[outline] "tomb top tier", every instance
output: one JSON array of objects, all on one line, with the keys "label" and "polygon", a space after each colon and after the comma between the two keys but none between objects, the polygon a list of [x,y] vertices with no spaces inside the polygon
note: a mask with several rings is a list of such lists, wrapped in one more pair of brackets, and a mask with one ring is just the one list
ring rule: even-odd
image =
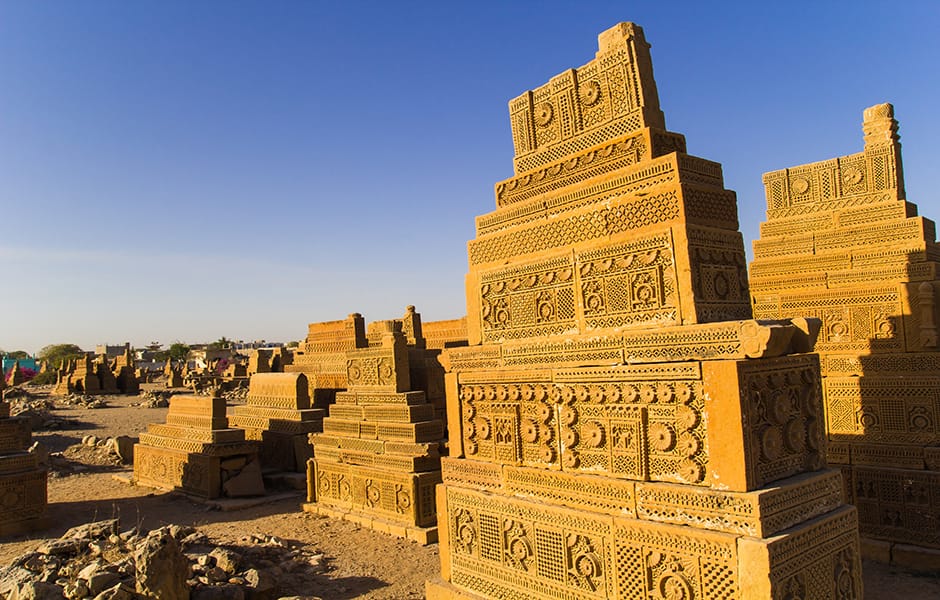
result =
[{"label": "tomb top tier", "polygon": [[[858,153],[766,173],[763,177],[768,207],[768,221],[783,221],[790,218],[796,233],[806,233],[823,212],[905,200],[905,194],[897,122],[894,117],[894,110],[892,104],[884,103],[867,108],[863,115],[864,150]],[[767,236],[766,225],[762,229],[762,237]]]},{"label": "tomb top tier", "polygon": [[515,153],[514,166],[517,174],[534,169],[612,138],[647,127],[666,128],[653,77],[649,48],[641,28],[633,23],[620,23],[599,35],[597,58],[579,68],[568,70],[554,77],[545,85],[520,95],[509,103]]},{"label": "tomb top tier", "polygon": [[597,57],[582,67],[566,71],[509,103],[515,149],[515,176],[495,185],[496,210],[476,218],[476,238],[468,243],[468,336],[471,345],[523,341],[557,337],[622,335],[628,331],[751,319],[743,241],[739,232],[735,192],[725,189],[720,164],[687,154],[684,136],[666,131],[653,76],[650,54],[641,27],[623,22],[600,35]]}]

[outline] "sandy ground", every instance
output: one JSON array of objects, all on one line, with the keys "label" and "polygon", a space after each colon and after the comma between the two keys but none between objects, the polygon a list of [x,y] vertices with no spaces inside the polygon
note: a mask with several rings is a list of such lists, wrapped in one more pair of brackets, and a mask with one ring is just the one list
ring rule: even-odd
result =
[{"label": "sandy ground", "polygon": [[[347,522],[303,513],[299,508],[304,499],[300,492],[272,503],[229,511],[212,510],[180,495],[128,485],[116,480],[113,475],[131,475],[130,467],[76,462],[71,472],[55,474],[49,480],[49,528],[32,536],[15,538],[0,543],[0,565],[8,565],[14,557],[35,548],[41,539],[58,537],[70,527],[93,520],[120,517],[123,529],[138,525],[151,529],[169,523],[191,525],[222,543],[232,543],[249,534],[273,535],[302,546],[306,550],[324,554],[329,568],[323,575],[285,575],[280,582],[282,594],[313,595],[332,600],[356,598],[391,599],[424,598],[424,580],[440,572],[437,545],[426,547],[361,528]],[[34,432],[34,439],[45,443],[52,452],[63,451],[91,433],[101,438],[122,435],[136,436],[149,422],[163,422],[167,409],[132,406],[140,397],[106,397],[108,407],[96,409],[62,407],[54,409],[54,415],[68,420],[68,429]],[[940,599],[940,572],[920,573],[865,560],[864,569],[866,599]]]}]

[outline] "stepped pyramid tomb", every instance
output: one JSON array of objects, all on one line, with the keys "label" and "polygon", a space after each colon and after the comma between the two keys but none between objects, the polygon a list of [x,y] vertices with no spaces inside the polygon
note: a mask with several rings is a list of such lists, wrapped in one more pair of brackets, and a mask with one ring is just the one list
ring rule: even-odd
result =
[{"label": "stepped pyramid tomb", "polygon": [[861,535],[883,542],[867,542],[865,549],[886,560],[892,542],[940,549],[940,348],[937,335],[940,251],[935,240],[935,223],[917,215],[916,205],[906,201],[896,120],[891,104],[881,104],[864,110],[864,152],[769,173],[764,176],[768,206],[767,219],[761,226],[761,239],[754,242],[754,259],[751,268],[754,315],[761,319],[801,315],[822,319],[822,327],[816,347],[821,359],[829,462],[842,468],[848,501],[858,506]]},{"label": "stepped pyramid tomb", "polygon": [[309,461],[307,511],[344,518],[370,528],[427,544],[437,540],[434,489],[440,481],[440,447],[444,433],[443,422],[435,417],[434,406],[428,402],[425,392],[412,389],[409,366],[409,340],[398,319],[373,323],[369,334],[378,344],[346,352],[347,391],[337,393],[328,418],[323,419],[323,433],[310,435],[315,457]]},{"label": "stepped pyramid tomb", "polygon": [[515,154],[515,176],[496,185],[496,210],[476,219],[476,239],[469,241],[467,287],[469,347],[448,349],[445,361],[450,456],[442,459],[442,482],[437,491],[442,573],[427,585],[428,598],[702,599],[861,598],[862,590],[856,510],[843,503],[841,473],[825,467],[819,361],[810,351],[820,322],[801,318],[764,323],[753,321],[734,192],[724,189],[721,165],[687,154],[684,136],[666,131],[657,95],[648,45],[639,26],[623,22],[601,34],[596,58],[580,68],[567,70],[509,103]]},{"label": "stepped pyramid tomb", "polygon": [[233,415],[229,420],[230,426],[245,430],[246,439],[261,441],[260,456],[262,467],[278,471],[289,471],[305,473],[307,460],[313,456],[308,440],[308,434],[321,431],[325,409],[311,408],[307,378],[301,373],[257,373],[251,376],[246,405],[234,407]]},{"label": "stepped pyramid tomb", "polygon": [[134,478],[136,483],[164,489],[174,489],[205,498],[260,495],[264,493],[261,468],[258,460],[259,442],[246,440],[245,430],[229,428],[224,397],[218,396],[175,395],[171,397],[166,424],[150,424],[134,448]]},{"label": "stepped pyramid tomb", "polygon": [[22,534],[44,527],[47,504],[47,470],[39,466],[37,455],[28,452],[31,442],[30,420],[26,417],[10,417],[10,403],[0,400],[0,536],[9,536]]}]

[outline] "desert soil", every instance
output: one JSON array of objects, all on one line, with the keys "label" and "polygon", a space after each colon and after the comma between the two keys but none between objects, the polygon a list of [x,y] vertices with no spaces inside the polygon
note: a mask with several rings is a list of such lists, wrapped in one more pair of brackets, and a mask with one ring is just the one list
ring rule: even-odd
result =
[{"label": "desert soil", "polygon": [[[94,520],[120,517],[122,529],[136,526],[151,529],[168,524],[191,525],[220,543],[235,543],[252,534],[278,537],[313,553],[324,553],[328,570],[320,575],[286,574],[280,582],[282,594],[312,595],[331,600],[358,598],[385,599],[424,598],[424,580],[439,573],[438,545],[424,546],[362,528],[348,522],[312,515],[299,509],[304,497],[299,491],[273,502],[235,510],[216,510],[177,494],[129,485],[115,479],[114,475],[130,477],[131,467],[113,464],[78,446],[87,434],[103,438],[125,435],[136,437],[150,423],[165,421],[166,409],[133,406],[143,398],[135,396],[108,396],[105,408],[92,409],[58,404],[52,414],[66,421],[65,428],[34,432],[34,440],[44,443],[51,452],[64,452],[70,464],[54,468],[49,480],[49,529],[33,535],[5,540],[0,545],[0,565],[9,565],[13,558],[35,548],[42,539],[59,537],[70,527]],[[865,597],[869,599],[940,599],[940,572],[918,572],[864,560]],[[47,390],[34,388],[30,391],[44,396]]]}]

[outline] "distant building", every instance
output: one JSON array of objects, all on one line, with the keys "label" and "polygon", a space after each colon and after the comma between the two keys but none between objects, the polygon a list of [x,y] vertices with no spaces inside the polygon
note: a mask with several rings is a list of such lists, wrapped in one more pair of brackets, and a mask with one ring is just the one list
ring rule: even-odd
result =
[{"label": "distant building", "polygon": [[95,353],[96,356],[104,355],[110,359],[123,355],[125,351],[130,349],[130,345],[128,341],[123,345],[114,345],[100,344],[96,346]]}]

